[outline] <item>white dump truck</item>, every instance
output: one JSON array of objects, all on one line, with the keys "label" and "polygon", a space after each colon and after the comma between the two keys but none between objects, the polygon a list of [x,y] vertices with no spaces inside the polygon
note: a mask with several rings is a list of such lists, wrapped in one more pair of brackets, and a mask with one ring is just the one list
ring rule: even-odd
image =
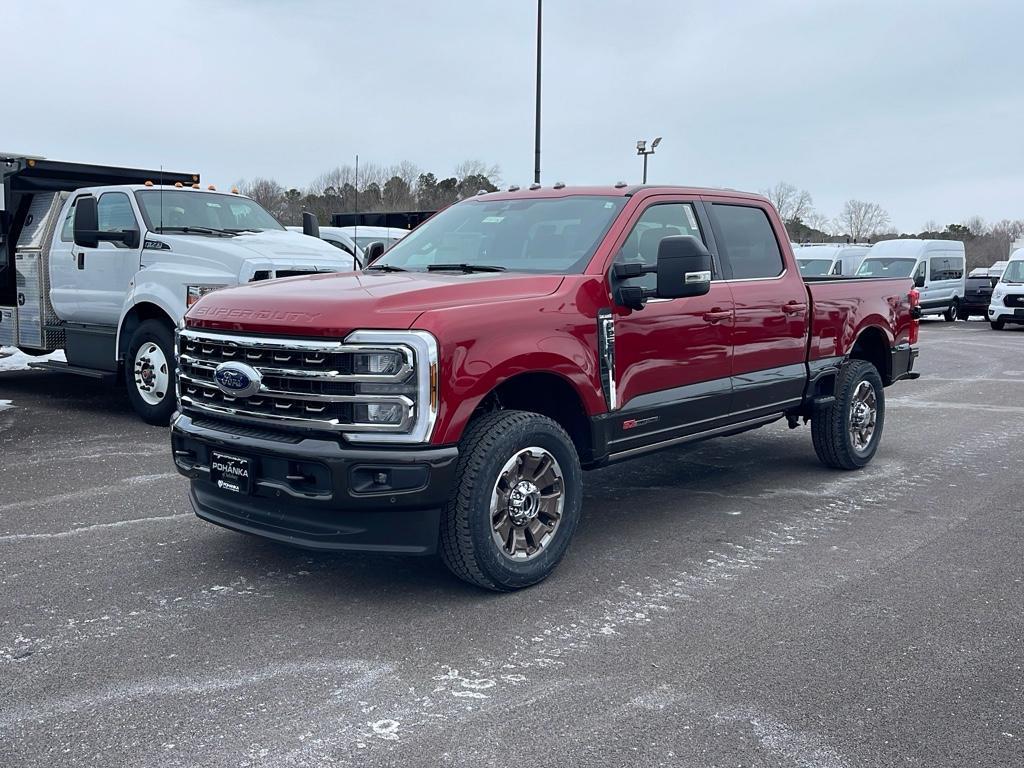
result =
[{"label": "white dump truck", "polygon": [[186,309],[210,290],[250,282],[319,272],[354,271],[353,257],[322,241],[286,229],[255,201],[242,195],[199,188],[199,175],[56,162],[41,158],[0,153],[0,347],[16,347],[33,356],[64,349],[66,361],[38,361],[32,366],[103,379],[125,381],[132,406],[147,422],[166,425],[176,405],[174,386],[174,328]]}]

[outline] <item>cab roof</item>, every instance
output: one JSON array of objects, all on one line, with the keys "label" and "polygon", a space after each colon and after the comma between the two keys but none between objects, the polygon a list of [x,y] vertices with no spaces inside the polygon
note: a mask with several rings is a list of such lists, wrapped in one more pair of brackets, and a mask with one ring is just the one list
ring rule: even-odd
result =
[{"label": "cab roof", "polygon": [[747,199],[760,202],[767,202],[767,198],[762,195],[723,188],[711,188],[675,185],[635,185],[618,184],[602,186],[542,186],[535,189],[512,187],[494,192],[477,195],[466,199],[483,201],[540,198],[555,198],[582,195],[614,197],[628,197],[636,195],[669,194],[699,197],[706,196],[722,196],[732,198]]}]

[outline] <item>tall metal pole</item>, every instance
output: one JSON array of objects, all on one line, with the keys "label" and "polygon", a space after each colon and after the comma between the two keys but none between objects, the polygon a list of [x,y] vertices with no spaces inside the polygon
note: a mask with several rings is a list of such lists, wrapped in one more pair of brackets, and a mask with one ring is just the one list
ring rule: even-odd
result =
[{"label": "tall metal pole", "polygon": [[534,182],[539,184],[541,177],[541,166],[540,162],[541,152],[541,49],[542,13],[542,0],[537,1],[537,31],[536,40],[537,44],[536,77],[535,133],[535,153]]},{"label": "tall metal pole", "polygon": [[644,151],[643,156],[643,179],[642,183],[645,184],[647,183],[647,173],[648,157],[648,153]]}]

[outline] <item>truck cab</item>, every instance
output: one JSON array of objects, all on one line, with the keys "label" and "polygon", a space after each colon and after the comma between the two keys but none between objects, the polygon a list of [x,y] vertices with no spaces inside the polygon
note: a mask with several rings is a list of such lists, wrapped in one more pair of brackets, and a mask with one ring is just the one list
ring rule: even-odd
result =
[{"label": "truck cab", "polygon": [[[103,379],[124,379],[133,408],[149,423],[166,424],[175,407],[173,330],[191,304],[207,293],[220,288],[281,277],[356,269],[355,259],[328,244],[287,230],[256,202],[234,191],[226,194],[188,179],[160,185],[149,179],[135,183],[82,185],[89,173],[79,173],[75,188],[73,174],[65,167],[64,178],[44,189],[20,186],[17,172],[7,186],[14,189],[8,216],[5,268],[8,276],[0,295],[0,346],[16,347],[36,356],[63,348],[67,362],[44,361],[35,366]],[[19,174],[30,180],[38,161]],[[115,175],[101,170],[93,178]],[[143,171],[124,173],[138,179]]]},{"label": "truck cab", "polygon": [[808,277],[826,277],[851,276],[855,274],[861,263],[871,250],[869,245],[819,244],[806,244],[793,249],[801,275]]}]

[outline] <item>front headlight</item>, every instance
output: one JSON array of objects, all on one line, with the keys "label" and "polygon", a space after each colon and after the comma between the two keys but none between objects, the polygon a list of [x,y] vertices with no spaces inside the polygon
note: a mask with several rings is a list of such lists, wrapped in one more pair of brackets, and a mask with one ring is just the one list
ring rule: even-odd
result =
[{"label": "front headlight", "polygon": [[425,331],[388,331],[362,330],[351,333],[343,342],[354,349],[351,355],[352,366],[351,377],[356,380],[352,416],[354,431],[345,433],[345,437],[352,443],[424,443],[429,441],[436,419],[438,404],[438,346],[435,338]]},{"label": "front headlight", "polygon": [[991,301],[994,302],[1001,301],[1006,294],[1006,289],[997,285],[993,292],[991,296]]},{"label": "front headlight", "polygon": [[226,286],[220,285],[186,285],[186,308],[191,307],[201,299],[206,294]]}]

